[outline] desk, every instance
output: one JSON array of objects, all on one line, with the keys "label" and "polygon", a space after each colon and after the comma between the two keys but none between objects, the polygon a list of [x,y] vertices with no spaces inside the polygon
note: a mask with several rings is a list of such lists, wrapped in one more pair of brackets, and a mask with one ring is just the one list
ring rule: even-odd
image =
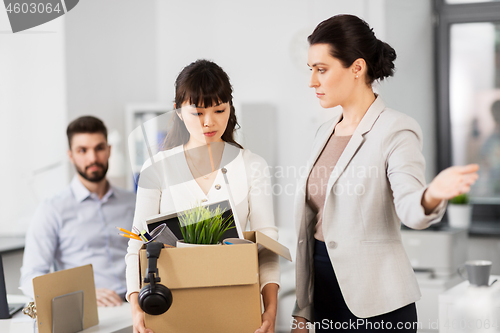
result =
[{"label": "desk", "polygon": [[[124,303],[119,307],[98,307],[99,324],[82,331],[84,333],[109,333],[131,326],[132,324],[131,308],[129,303]],[[33,321],[21,312],[17,312],[11,319],[4,320],[0,320],[0,332],[5,333],[33,333]],[[21,303],[27,301],[27,297],[18,295],[8,295],[9,302],[14,303]]]},{"label": "desk", "polygon": [[439,327],[439,333],[472,332],[474,328],[479,332],[497,332],[500,324],[500,304],[498,296],[500,295],[500,276],[490,276],[490,285],[493,281],[498,280],[495,284],[489,287],[479,287],[470,286],[469,282],[465,281],[444,292],[439,295],[439,322],[434,324]]}]

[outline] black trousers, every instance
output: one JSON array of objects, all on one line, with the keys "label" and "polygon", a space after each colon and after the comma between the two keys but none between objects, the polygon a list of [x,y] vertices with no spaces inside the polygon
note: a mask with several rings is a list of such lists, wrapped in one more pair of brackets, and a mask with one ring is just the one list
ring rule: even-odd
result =
[{"label": "black trousers", "polygon": [[411,332],[413,333],[417,331],[417,315],[415,303],[413,303],[385,314],[374,317],[366,318],[358,318],[350,311],[346,304],[342,294],[324,242],[315,240],[314,266],[314,325],[316,332],[330,332],[334,331],[351,332],[368,332],[377,333],[390,331],[397,332]]}]

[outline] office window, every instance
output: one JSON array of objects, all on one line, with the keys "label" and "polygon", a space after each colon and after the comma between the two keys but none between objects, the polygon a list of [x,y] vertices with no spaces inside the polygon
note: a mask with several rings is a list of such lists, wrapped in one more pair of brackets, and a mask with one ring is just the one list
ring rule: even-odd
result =
[{"label": "office window", "polygon": [[470,163],[480,163],[480,178],[471,191],[471,199],[474,205],[474,220],[481,222],[487,221],[497,223],[500,232],[500,1],[435,0],[436,16],[436,62],[438,89],[437,99],[438,121],[438,169],[441,170],[451,165],[462,165]]},{"label": "office window", "polygon": [[500,25],[490,22],[478,23],[452,24],[450,34],[450,114],[452,153],[452,165],[462,165],[470,163],[479,163],[481,167],[480,172],[480,177],[471,194],[475,197],[475,202],[488,201],[500,201],[500,55],[499,51],[500,33]]}]

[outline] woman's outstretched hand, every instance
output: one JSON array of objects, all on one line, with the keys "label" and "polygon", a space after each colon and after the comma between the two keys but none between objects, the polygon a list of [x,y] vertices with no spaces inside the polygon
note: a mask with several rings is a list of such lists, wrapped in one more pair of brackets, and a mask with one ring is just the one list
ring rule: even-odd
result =
[{"label": "woman's outstretched hand", "polygon": [[477,171],[479,170],[479,165],[475,164],[470,164],[465,166],[453,166],[445,169],[438,174],[432,181],[422,196],[422,205],[425,209],[425,213],[428,214],[434,210],[439,205],[442,200],[449,200],[456,196],[470,191],[470,186],[474,184],[478,177]]}]

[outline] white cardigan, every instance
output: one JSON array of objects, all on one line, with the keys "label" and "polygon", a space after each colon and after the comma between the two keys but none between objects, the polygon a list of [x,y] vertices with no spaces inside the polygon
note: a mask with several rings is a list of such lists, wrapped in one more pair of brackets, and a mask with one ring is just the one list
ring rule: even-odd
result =
[{"label": "white cardigan", "polygon": [[[160,152],[153,157],[153,162],[150,160],[145,163],[141,172],[137,194],[135,215],[133,224],[140,230],[147,230],[146,219],[157,214],[170,213],[188,209],[198,202],[213,203],[228,199],[228,193],[223,175],[219,169],[213,184],[207,195],[203,192],[193,177],[186,161],[182,145],[166,151]],[[246,149],[240,149],[226,142],[220,167],[226,167],[228,181],[236,208],[236,213],[241,226],[241,230],[246,230],[248,220],[250,224],[250,230],[257,230],[276,240],[278,239],[278,232],[274,222],[273,202],[270,175],[266,160]],[[140,291],[138,254],[143,242],[130,239],[126,256],[127,300],[131,293]],[[280,277],[278,256],[269,251],[259,251],[259,265],[261,290],[268,283],[274,283],[279,284]]]}]

